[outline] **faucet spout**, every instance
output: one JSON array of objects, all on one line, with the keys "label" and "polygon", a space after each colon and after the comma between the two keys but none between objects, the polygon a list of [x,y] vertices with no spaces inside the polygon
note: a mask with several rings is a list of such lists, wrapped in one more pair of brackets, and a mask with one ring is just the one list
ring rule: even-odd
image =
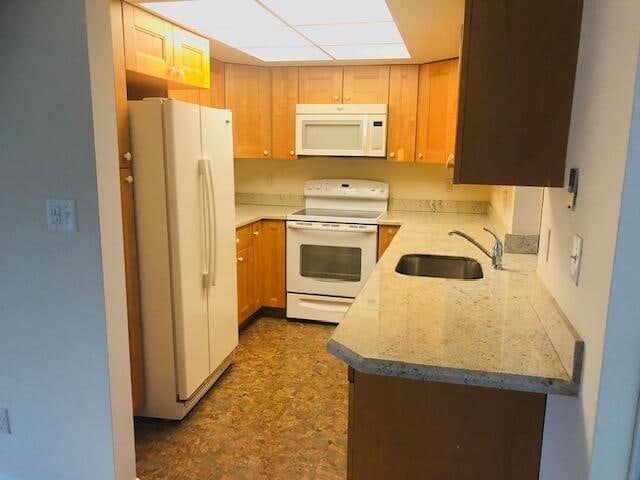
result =
[{"label": "faucet spout", "polygon": [[474,245],[492,260],[492,267],[495,269],[502,269],[502,258],[504,251],[503,243],[494,232],[486,228],[482,228],[489,233],[496,239],[491,253],[477,241],[470,236],[458,230],[452,230],[448,232],[449,236],[457,235],[465,239]]}]

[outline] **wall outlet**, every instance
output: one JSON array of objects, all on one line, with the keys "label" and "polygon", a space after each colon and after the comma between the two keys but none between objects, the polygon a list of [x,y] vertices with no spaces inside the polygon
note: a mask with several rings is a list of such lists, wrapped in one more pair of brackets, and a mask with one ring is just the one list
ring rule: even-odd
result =
[{"label": "wall outlet", "polygon": [[11,430],[10,426],[9,419],[8,409],[4,408],[0,408],[0,434],[10,434]]},{"label": "wall outlet", "polygon": [[575,285],[578,285],[578,281],[580,269],[582,253],[583,245],[583,239],[578,235],[574,235],[572,251],[570,259],[570,275]]},{"label": "wall outlet", "polygon": [[269,187],[273,187],[274,183],[274,174],[272,173],[268,173],[266,176],[267,184]]},{"label": "wall outlet", "polygon": [[547,263],[549,262],[550,252],[551,232],[551,229],[549,228],[547,232],[546,245],[545,260]]}]

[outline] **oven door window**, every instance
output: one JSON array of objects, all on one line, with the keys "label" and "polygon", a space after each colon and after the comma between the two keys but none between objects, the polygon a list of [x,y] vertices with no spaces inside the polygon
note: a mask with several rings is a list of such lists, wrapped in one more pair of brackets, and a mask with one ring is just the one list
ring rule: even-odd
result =
[{"label": "oven door window", "polygon": [[354,247],[326,246],[322,245],[300,245],[300,275],[304,277],[339,281],[354,282],[359,282],[361,278],[362,249]]}]

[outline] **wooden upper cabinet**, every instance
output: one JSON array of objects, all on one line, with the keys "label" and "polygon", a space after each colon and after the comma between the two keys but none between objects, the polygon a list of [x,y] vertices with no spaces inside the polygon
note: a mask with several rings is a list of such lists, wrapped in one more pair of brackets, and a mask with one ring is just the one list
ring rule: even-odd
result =
[{"label": "wooden upper cabinet", "polygon": [[296,158],[295,151],[295,121],[296,105],[298,102],[298,67],[275,67],[271,68],[272,96],[272,157],[279,159],[291,159]]},{"label": "wooden upper cabinet", "polygon": [[202,88],[210,88],[210,70],[209,43],[208,39],[199,36],[177,26],[173,26],[173,35],[174,63],[176,70],[177,81],[185,84]]},{"label": "wooden upper cabinet", "polygon": [[122,10],[123,6],[121,0],[110,0],[110,15],[112,35],[113,58],[114,70],[114,87],[116,102],[117,133],[118,141],[119,163],[120,168],[131,167],[130,139],[129,137],[128,114],[126,76],[124,45],[123,32],[123,19]]},{"label": "wooden upper cabinet", "polygon": [[211,58],[210,66],[211,78],[211,86],[209,90],[209,96],[207,105],[214,108],[225,108],[225,64],[222,62]]},{"label": "wooden upper cabinet", "polygon": [[234,156],[238,158],[248,158],[271,157],[271,76],[268,68],[255,66],[232,64],[225,64],[225,98],[226,108],[232,109],[233,117]]},{"label": "wooden upper cabinet", "polygon": [[173,25],[166,21],[152,14],[123,1],[123,13],[125,56],[126,69],[135,72],[166,80],[172,79],[172,69],[174,65],[173,52]]},{"label": "wooden upper cabinet", "polygon": [[324,66],[299,67],[299,103],[310,104],[321,104],[342,103],[343,75],[343,67]]},{"label": "wooden upper cabinet", "polygon": [[419,66],[415,65],[392,65],[390,69],[388,115],[387,148],[387,159],[391,161],[408,162],[413,162],[415,148]]},{"label": "wooden upper cabinet", "polygon": [[416,161],[427,163],[446,163],[448,158],[452,160],[455,146],[458,86],[458,59],[420,65],[420,72],[418,98],[418,110],[416,136]]},{"label": "wooden upper cabinet", "polygon": [[158,79],[167,81],[169,86],[186,86],[202,88],[209,88],[210,83],[209,46],[208,40],[184,29],[131,4],[122,2],[123,16],[125,60],[126,69],[135,74],[140,74]]},{"label": "wooden upper cabinet", "polygon": [[343,74],[343,103],[372,104],[387,104],[389,97],[389,75],[390,69],[388,65],[380,66],[345,66]]},{"label": "wooden upper cabinet", "polygon": [[582,0],[519,2],[507,0],[466,0],[465,19],[461,63],[459,108],[454,181],[458,183],[504,185],[563,186],[563,182],[582,13]]}]

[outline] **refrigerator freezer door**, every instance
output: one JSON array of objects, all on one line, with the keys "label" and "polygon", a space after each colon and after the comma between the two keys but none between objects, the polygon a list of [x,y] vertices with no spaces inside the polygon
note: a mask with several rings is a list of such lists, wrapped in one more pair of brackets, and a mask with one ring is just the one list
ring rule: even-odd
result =
[{"label": "refrigerator freezer door", "polygon": [[208,288],[203,285],[203,274],[207,269],[205,232],[206,192],[199,165],[202,154],[201,145],[200,106],[169,100],[163,102],[165,151],[168,216],[170,239],[172,283],[176,356],[177,391],[179,399],[186,400],[200,387],[210,374],[209,353],[209,327],[207,307]]},{"label": "refrigerator freezer door", "polygon": [[237,309],[237,299],[235,222],[234,175],[231,112],[227,110],[215,109],[201,106],[202,156],[209,162],[213,195],[213,213],[210,220],[212,224],[214,262],[208,301],[209,323],[210,367],[212,372],[217,369],[228,355],[232,353],[238,344]]}]

